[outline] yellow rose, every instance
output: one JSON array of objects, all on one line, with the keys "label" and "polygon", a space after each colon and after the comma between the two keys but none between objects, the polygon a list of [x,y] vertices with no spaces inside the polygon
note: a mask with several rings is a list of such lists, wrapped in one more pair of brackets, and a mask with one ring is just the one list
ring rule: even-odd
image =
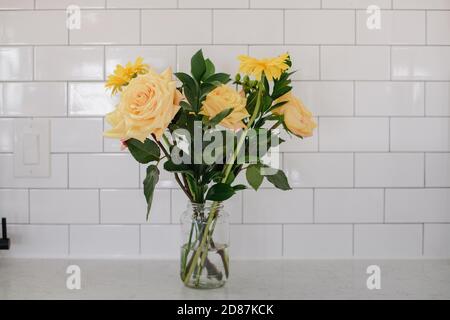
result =
[{"label": "yellow rose", "polygon": [[210,119],[222,111],[229,108],[233,108],[232,112],[220,122],[220,125],[230,129],[237,130],[246,127],[242,120],[250,116],[249,115],[246,109],[246,98],[228,86],[226,85],[221,85],[210,92],[207,96],[202,105],[200,114],[208,116]]},{"label": "yellow rose", "polygon": [[143,142],[150,134],[154,134],[158,141],[169,124],[180,108],[179,104],[183,97],[180,92],[176,89],[176,83],[172,78],[172,72],[170,68],[160,74],[150,69],[147,74],[139,75],[131,80],[124,90],[119,103],[114,111],[106,115],[107,122],[112,126],[111,130],[104,133],[105,137],[124,139],[134,138]]},{"label": "yellow rose", "polygon": [[284,116],[284,122],[287,128],[294,134],[298,136],[304,137],[308,137],[312,136],[314,128],[318,126],[312,117],[312,113],[304,105],[301,100],[293,96],[291,92],[289,92],[278,99],[274,102],[277,103],[284,101],[288,102],[272,111],[275,114]]}]

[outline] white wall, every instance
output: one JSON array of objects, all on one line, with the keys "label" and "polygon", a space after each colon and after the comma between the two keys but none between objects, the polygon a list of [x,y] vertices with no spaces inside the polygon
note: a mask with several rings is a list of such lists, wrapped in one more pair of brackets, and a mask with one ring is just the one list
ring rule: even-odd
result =
[{"label": "white wall", "polygon": [[[186,200],[167,174],[159,185],[150,224],[145,222],[145,202],[140,189],[144,171],[129,155],[120,153],[117,141],[102,139],[103,115],[113,107],[113,101],[105,93],[103,82],[114,66],[140,55],[159,69],[169,66],[176,70],[189,70],[189,57],[201,47],[222,71],[236,72],[238,53],[265,56],[289,51],[299,72],[295,76],[295,89],[318,118],[319,128],[314,137],[303,142],[288,142],[283,148],[283,164],[296,190],[286,193],[266,187],[259,192],[247,191],[227,204],[232,216],[232,249],[234,257],[268,258],[339,257],[450,257],[450,116],[449,92],[450,68],[450,0],[150,0],[0,0],[0,172],[0,216],[7,216],[11,224],[12,251],[0,254],[7,256],[176,257],[178,242],[177,218],[184,208]],[[17,117],[42,117],[51,119],[52,168],[50,178],[14,178],[13,173],[13,120]],[[68,31],[65,27],[65,8],[69,3],[82,6],[81,30]],[[365,9],[370,3],[383,7],[380,31],[367,30]]]}]

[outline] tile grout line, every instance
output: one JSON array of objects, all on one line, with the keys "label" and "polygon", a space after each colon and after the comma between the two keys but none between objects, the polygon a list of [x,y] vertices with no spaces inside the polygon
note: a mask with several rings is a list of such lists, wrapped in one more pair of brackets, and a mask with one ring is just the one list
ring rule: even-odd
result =
[{"label": "tile grout line", "polygon": [[353,168],[352,167],[353,171],[353,189],[357,188],[356,187],[356,152],[353,152],[352,162]]},{"label": "tile grout line", "polygon": [[426,152],[424,152],[423,155],[424,166],[423,170],[424,168],[423,179],[423,185],[425,189],[427,187],[426,180],[426,171],[427,165],[426,167],[427,163],[426,158],[427,158],[426,156]]},{"label": "tile grout line", "polygon": [[106,46],[103,46],[103,53],[102,51],[103,55],[103,81],[106,81],[107,78],[106,73],[107,72],[106,69]]},{"label": "tile grout line", "polygon": [[28,224],[31,224],[31,193],[30,189],[27,189],[27,196],[28,200],[27,198],[28,204]]},{"label": "tile grout line", "polygon": [[34,82],[36,79],[36,60],[36,46],[32,46],[32,80],[29,82]]},{"label": "tile grout line", "polygon": [[211,9],[211,22],[210,20],[211,26],[211,45],[214,45],[214,32],[215,32],[214,28],[214,24],[215,18],[214,20],[215,13],[214,9]]},{"label": "tile grout line", "polygon": [[67,225],[68,229],[67,227],[68,233],[68,250],[67,250],[69,257],[71,253],[71,224],[69,224]]},{"label": "tile grout line", "polygon": [[391,153],[391,117],[388,117],[388,140],[389,138],[388,145],[388,152]]},{"label": "tile grout line", "polygon": [[101,188],[97,189],[98,193],[98,219],[100,226],[102,223],[101,206],[101,189],[99,189]]},{"label": "tile grout line", "polygon": [[427,115],[427,82],[425,81],[423,81],[424,94],[423,101],[423,117],[426,117]]},{"label": "tile grout line", "polygon": [[[136,11],[140,9],[155,11],[203,11],[213,9],[215,10],[226,11],[278,11],[284,9],[295,12],[310,11],[334,11],[338,12],[340,11],[365,10],[367,7],[322,7],[324,8],[316,7],[306,7],[302,8],[286,7],[267,8],[257,7],[234,7],[224,8],[210,6],[197,8],[193,7],[171,7],[147,8],[143,7],[139,8],[129,6],[131,7],[124,7],[118,8],[110,7],[106,8],[102,7],[96,7],[89,8],[85,7],[80,8],[81,11]],[[426,11],[431,12],[449,12],[450,8],[394,8],[396,9],[388,8],[379,8],[386,11],[411,12]],[[49,8],[41,9],[37,8],[23,9],[22,8],[16,9],[12,9],[8,8],[1,11],[16,12],[21,12],[46,11],[50,12],[55,11],[65,11],[65,8]]]},{"label": "tile grout line", "polygon": [[320,118],[322,117],[318,116],[317,119],[317,126],[316,130],[317,134],[317,153],[320,153],[320,148],[321,150],[320,145]]},{"label": "tile grout line", "polygon": [[354,79],[353,84],[353,117],[356,117],[356,82]]},{"label": "tile grout line", "polygon": [[322,45],[319,45],[318,48],[318,61],[319,63],[318,68],[319,70],[318,81],[322,81]]},{"label": "tile grout line", "polygon": [[66,102],[65,100],[66,104],[66,113],[67,117],[70,117],[69,108],[69,81],[68,81],[64,84],[66,84],[65,89],[66,87]]},{"label": "tile grout line", "polygon": [[393,69],[392,58],[392,45],[389,45],[389,81],[392,81],[393,70],[391,69]]},{"label": "tile grout line", "polygon": [[143,15],[142,9],[139,9],[139,43],[141,47],[143,43],[143,38],[142,17],[142,13]]}]

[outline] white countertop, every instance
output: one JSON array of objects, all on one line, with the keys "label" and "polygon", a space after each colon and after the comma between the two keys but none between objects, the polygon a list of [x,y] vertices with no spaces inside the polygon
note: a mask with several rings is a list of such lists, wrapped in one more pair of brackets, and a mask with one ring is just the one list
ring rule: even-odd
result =
[{"label": "white countertop", "polygon": [[[49,260],[0,258],[0,299],[230,299],[450,299],[450,260],[280,260],[258,261],[231,261],[231,278],[224,288],[210,290],[195,290],[184,287],[178,277],[178,261],[132,260]],[[67,290],[66,285],[66,267],[76,263],[81,269],[82,286],[80,290]],[[367,277],[366,268],[373,263],[381,267],[381,290],[369,290],[366,286]]]}]

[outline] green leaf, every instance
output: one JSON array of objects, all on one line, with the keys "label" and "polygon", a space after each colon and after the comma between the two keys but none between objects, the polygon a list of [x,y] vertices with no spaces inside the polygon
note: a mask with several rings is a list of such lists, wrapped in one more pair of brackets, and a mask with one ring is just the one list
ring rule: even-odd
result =
[{"label": "green leaf", "polygon": [[154,193],[155,187],[159,179],[159,171],[156,165],[149,165],[146,171],[146,177],[143,182],[144,192],[145,198],[147,202],[147,210],[146,219],[148,220],[151,207]]},{"label": "green leaf", "polygon": [[216,171],[212,170],[207,172],[202,176],[202,182],[203,184],[207,184],[212,181],[215,180],[216,180],[220,181],[222,177],[222,171]]},{"label": "green leaf", "polygon": [[247,186],[243,184],[240,184],[236,185],[232,187],[235,191],[239,191],[247,189]]},{"label": "green leaf", "polygon": [[206,200],[217,201],[223,201],[228,199],[231,197],[235,194],[235,190],[229,185],[225,183],[216,183],[218,184],[213,185],[208,191],[206,195]]},{"label": "green leaf", "polygon": [[277,103],[276,103],[270,107],[269,111],[275,110],[276,109],[286,104],[289,101],[281,101]]},{"label": "green leaf", "polygon": [[197,107],[198,101],[197,102],[198,96],[198,86],[195,80],[189,75],[185,73],[179,72],[180,73],[175,73],[175,75],[183,84],[183,91],[184,95],[188,101],[192,108],[191,109],[195,111]]},{"label": "green leaf", "polygon": [[261,102],[261,112],[264,114],[271,106],[273,102],[273,100],[268,96],[264,96]]},{"label": "green leaf", "polygon": [[225,84],[231,81],[230,75],[225,73],[217,73],[212,75],[205,80],[205,82],[212,83],[218,82],[221,84]]},{"label": "green leaf", "polygon": [[270,87],[267,77],[264,77],[264,85],[266,92],[270,92]]},{"label": "green leaf", "polygon": [[213,90],[218,86],[214,83],[202,83],[200,89],[200,93],[201,99],[207,98],[205,97]]},{"label": "green leaf", "polygon": [[126,141],[126,143],[130,152],[137,162],[144,164],[148,163],[152,161],[158,161],[160,158],[160,150],[158,146],[153,140],[147,139],[143,143],[136,139],[131,138]]},{"label": "green leaf", "polygon": [[177,78],[183,83],[183,86],[188,87],[192,89],[194,89],[196,86],[195,80],[189,75],[185,73],[181,72],[176,72],[178,73],[174,73]]},{"label": "green leaf", "polygon": [[260,166],[256,164],[252,164],[254,165],[249,165],[247,169],[246,170],[246,177],[248,182],[253,189],[258,190],[258,189],[262,183],[263,179],[263,177],[261,174],[260,170]]},{"label": "green leaf", "polygon": [[185,111],[189,111],[187,112],[193,111],[193,109],[191,105],[185,101],[181,101],[180,103],[180,107]]},{"label": "green leaf", "polygon": [[193,172],[189,165],[183,164],[176,164],[171,161],[172,160],[167,160],[164,164],[164,166],[163,166],[166,171],[180,173],[184,173],[189,175],[194,176]]},{"label": "green leaf", "polygon": [[208,120],[207,121],[205,124],[207,126],[213,127],[220,123],[220,122],[228,116],[230,115],[233,110],[233,108],[228,108],[224,110],[223,110],[217,114],[213,117]]},{"label": "green leaf", "polygon": [[204,80],[209,77],[215,73],[215,67],[213,63],[210,59],[207,59],[205,60],[206,70],[202,78],[202,80]]},{"label": "green leaf", "polygon": [[203,56],[202,50],[200,50],[195,53],[191,59],[191,72],[195,79],[199,82],[206,71],[206,64],[205,60]]},{"label": "green leaf", "polygon": [[280,97],[281,97],[293,89],[292,88],[291,86],[285,86],[280,88],[279,88],[273,92],[272,96],[271,96],[274,101]]},{"label": "green leaf", "polygon": [[266,175],[266,179],[270,182],[277,188],[283,190],[291,190],[291,188],[288,182],[287,178],[285,174],[282,170],[278,170],[275,174],[271,175]]},{"label": "green leaf", "polygon": [[184,87],[183,93],[194,111],[198,111],[198,100],[197,102],[198,96],[198,92],[196,88],[194,89],[193,89],[189,87]]}]

